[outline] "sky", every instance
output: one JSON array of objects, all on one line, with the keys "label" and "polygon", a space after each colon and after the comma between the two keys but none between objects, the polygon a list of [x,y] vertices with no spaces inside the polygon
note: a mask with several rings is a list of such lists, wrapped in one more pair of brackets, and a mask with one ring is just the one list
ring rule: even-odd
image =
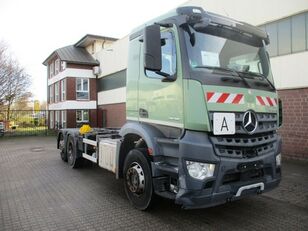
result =
[{"label": "sky", "polygon": [[30,90],[34,95],[34,99],[37,99],[41,101],[46,100],[47,73],[46,68],[42,63],[55,49],[73,44],[86,34],[93,34],[111,37],[120,38],[124,37],[134,28],[153,18],[165,13],[186,1],[184,0],[133,0],[125,1],[115,0],[111,1],[101,0],[89,0],[85,1],[75,0],[0,0],[0,41],[4,41],[9,47],[11,53],[21,64],[32,78],[32,86]]}]

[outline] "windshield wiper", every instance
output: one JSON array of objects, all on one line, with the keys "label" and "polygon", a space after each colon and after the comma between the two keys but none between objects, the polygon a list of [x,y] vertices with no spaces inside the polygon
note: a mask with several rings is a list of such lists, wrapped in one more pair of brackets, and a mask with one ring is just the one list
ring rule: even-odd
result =
[{"label": "windshield wiper", "polygon": [[252,87],[250,86],[245,78],[246,77],[243,77],[240,73],[233,69],[225,67],[211,66],[203,65],[201,66],[197,66],[194,68],[204,68],[214,70],[218,70],[232,73],[232,76],[235,76],[241,78],[241,79],[249,89],[250,88]]},{"label": "windshield wiper", "polygon": [[275,87],[272,83],[267,77],[260,73],[248,71],[246,72],[241,72],[244,74],[248,74],[252,76],[262,77],[261,78],[263,79],[261,80],[266,80],[266,81],[275,91]]}]

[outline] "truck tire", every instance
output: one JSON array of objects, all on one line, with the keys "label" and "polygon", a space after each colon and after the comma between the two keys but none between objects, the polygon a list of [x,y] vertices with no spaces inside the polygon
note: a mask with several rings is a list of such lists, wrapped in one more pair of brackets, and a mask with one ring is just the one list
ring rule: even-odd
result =
[{"label": "truck tire", "polygon": [[61,159],[65,162],[67,162],[68,161],[67,156],[65,145],[64,137],[62,133],[60,133],[59,136],[59,147]]},{"label": "truck tire", "polygon": [[151,170],[149,163],[144,153],[139,149],[132,149],[128,154],[125,160],[124,165],[123,173],[124,179],[124,184],[125,192],[129,200],[134,207],[140,210],[145,210],[149,208],[151,204],[153,195],[153,190]]},{"label": "truck tire", "polygon": [[72,136],[69,136],[68,138],[67,145],[67,149],[66,147],[67,152],[67,156],[68,164],[71,168],[77,168],[81,167],[82,162],[82,158],[78,158],[77,155],[77,149],[76,145]]}]

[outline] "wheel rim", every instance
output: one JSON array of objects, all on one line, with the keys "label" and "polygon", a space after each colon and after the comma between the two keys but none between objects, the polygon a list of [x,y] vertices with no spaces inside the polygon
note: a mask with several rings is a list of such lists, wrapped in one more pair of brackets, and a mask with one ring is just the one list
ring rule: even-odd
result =
[{"label": "wheel rim", "polygon": [[139,196],[144,193],[145,183],[145,179],[143,170],[141,166],[136,162],[135,162],[133,163],[132,163],[127,171],[126,176],[126,181],[129,191]]},{"label": "wheel rim", "polygon": [[68,160],[70,164],[73,163],[73,153],[72,146],[73,145],[69,144],[67,155],[68,156]]}]

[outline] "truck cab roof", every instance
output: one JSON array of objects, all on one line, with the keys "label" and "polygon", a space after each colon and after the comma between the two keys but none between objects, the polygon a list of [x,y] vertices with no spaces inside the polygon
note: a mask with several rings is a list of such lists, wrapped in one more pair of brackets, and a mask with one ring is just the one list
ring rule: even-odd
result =
[{"label": "truck cab roof", "polygon": [[257,27],[244,22],[238,21],[234,19],[213,13],[204,10],[203,8],[195,6],[186,6],[184,7],[180,7],[176,8],[161,16],[151,20],[140,26],[131,31],[131,37],[136,37],[136,33],[137,34],[141,35],[141,31],[147,26],[157,23],[175,23],[179,25],[186,23],[192,24],[193,23],[197,23],[201,22],[202,23],[206,21],[210,24],[229,27],[242,33],[247,33],[258,37],[263,40],[267,44],[269,44],[269,37],[267,33],[261,29]]}]

